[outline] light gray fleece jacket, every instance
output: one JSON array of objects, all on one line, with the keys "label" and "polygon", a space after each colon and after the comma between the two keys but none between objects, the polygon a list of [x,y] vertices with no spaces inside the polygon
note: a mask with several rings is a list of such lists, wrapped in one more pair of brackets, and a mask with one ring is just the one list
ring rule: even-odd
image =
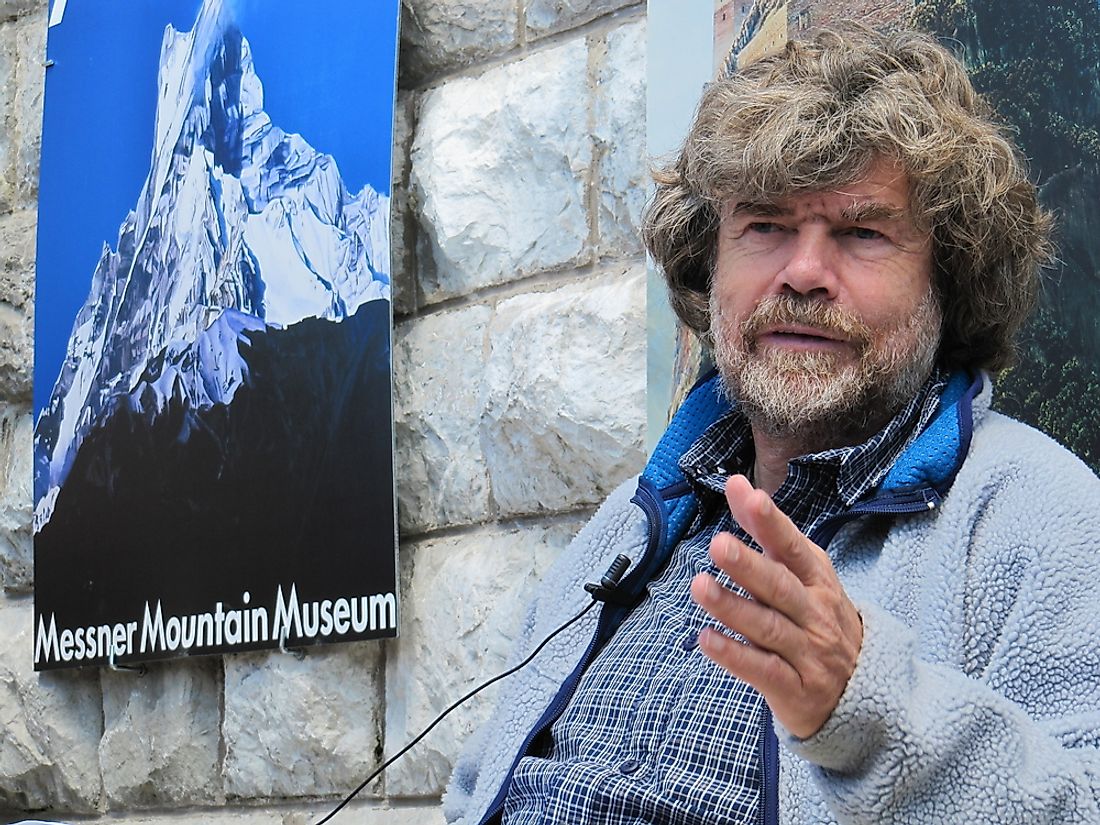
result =
[{"label": "light gray fleece jacket", "polygon": [[[799,741],[778,727],[778,821],[782,823],[969,823],[1100,823],[1100,481],[1069,452],[1035,430],[989,410],[988,380],[955,377],[935,420],[889,475],[873,506],[857,504],[834,534],[821,539],[864,621],[864,640],[855,672],[830,720],[811,738]],[[675,458],[724,409],[708,383],[686,402],[641,479],[615,491],[546,576],[540,592],[529,608],[518,640],[517,659],[591,600],[582,585],[599,577],[619,552],[636,562],[623,584],[639,598],[688,523],[694,503],[676,479]],[[443,802],[447,821],[475,825],[499,811],[512,770],[534,736],[560,714],[581,671],[629,608],[605,607],[598,621],[596,609],[552,642],[531,665],[505,683],[491,718],[466,744]]]}]

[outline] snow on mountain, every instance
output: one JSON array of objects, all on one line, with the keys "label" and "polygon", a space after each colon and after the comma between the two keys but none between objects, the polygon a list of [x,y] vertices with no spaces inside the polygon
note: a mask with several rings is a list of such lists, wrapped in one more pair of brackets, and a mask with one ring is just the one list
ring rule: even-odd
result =
[{"label": "snow on mountain", "polygon": [[250,48],[219,0],[206,0],[190,33],[166,27],[161,50],[153,147],[149,172],[134,210],[122,221],[115,251],[105,245],[93,275],[90,293],[74,322],[65,359],[49,402],[37,420],[35,439],[35,530],[48,521],[57,492],[86,433],[121,402],[154,415],[174,396],[197,408],[229,402],[248,374],[240,349],[249,342],[244,332],[288,326],[309,317],[341,321],[369,300],[389,300],[389,198],[366,185],[357,195],[347,191],[333,157],[315,151],[301,136],[280,130],[263,110],[263,87],[254,70]]}]

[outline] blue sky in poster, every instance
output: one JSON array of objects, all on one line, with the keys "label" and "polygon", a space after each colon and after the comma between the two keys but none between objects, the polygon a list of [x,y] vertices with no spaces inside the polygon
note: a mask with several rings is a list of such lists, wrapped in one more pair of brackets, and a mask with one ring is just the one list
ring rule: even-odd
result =
[{"label": "blue sky in poster", "polygon": [[[34,404],[35,416],[47,402],[62,363],[73,320],[87,296],[103,242],[115,247],[120,223],[135,205],[150,164],[156,97],[157,64],[165,25],[190,31],[202,2],[198,0],[68,0],[62,22],[49,30],[47,57],[54,62],[47,74],[40,187]],[[316,149],[334,156],[347,187],[354,192],[367,183],[388,195],[389,185],[398,0],[308,0],[225,0],[251,47],[256,72],[264,86],[265,109],[279,128],[299,134]]]}]

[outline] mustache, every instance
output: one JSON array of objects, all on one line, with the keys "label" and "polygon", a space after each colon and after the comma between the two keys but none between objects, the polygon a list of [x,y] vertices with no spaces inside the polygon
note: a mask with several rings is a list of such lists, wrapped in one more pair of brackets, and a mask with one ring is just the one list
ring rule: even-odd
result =
[{"label": "mustache", "polygon": [[754,348],[756,336],[767,327],[788,324],[810,326],[848,340],[861,350],[870,344],[873,336],[870,328],[859,320],[854,314],[832,304],[798,295],[774,295],[763,298],[739,327],[746,348]]}]

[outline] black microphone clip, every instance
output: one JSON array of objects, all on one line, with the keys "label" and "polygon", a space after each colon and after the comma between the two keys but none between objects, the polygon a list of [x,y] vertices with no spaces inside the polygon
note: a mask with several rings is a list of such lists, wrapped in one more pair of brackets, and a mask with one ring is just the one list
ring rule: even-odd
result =
[{"label": "black microphone clip", "polygon": [[620,553],[611,564],[601,579],[599,584],[590,581],[584,585],[585,591],[591,594],[595,601],[614,604],[620,606],[628,606],[633,600],[628,595],[619,592],[619,585],[624,575],[631,565],[632,559]]}]

